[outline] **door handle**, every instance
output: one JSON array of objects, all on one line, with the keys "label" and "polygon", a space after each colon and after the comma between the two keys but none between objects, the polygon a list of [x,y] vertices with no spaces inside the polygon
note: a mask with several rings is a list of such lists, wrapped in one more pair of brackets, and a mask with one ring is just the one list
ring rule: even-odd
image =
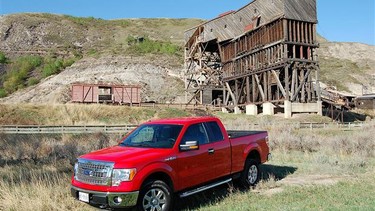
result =
[{"label": "door handle", "polygon": [[215,150],[213,149],[209,149],[208,152],[210,154],[214,154]]}]

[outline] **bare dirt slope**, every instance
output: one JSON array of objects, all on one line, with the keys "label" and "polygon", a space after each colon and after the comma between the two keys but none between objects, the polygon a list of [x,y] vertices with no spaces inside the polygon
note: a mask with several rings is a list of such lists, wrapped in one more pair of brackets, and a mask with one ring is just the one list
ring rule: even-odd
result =
[{"label": "bare dirt slope", "polygon": [[339,91],[345,91],[357,95],[362,95],[362,92],[369,93],[375,93],[375,46],[358,43],[327,42],[323,41],[320,45],[320,47],[318,51],[321,71],[321,76],[320,80],[328,85],[336,87]]}]

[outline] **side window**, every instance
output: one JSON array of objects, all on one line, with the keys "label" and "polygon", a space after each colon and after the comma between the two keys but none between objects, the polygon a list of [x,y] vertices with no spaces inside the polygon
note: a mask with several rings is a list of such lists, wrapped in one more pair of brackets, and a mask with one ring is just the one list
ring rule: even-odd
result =
[{"label": "side window", "polygon": [[183,144],[184,143],[188,141],[198,141],[199,145],[205,144],[208,143],[208,139],[207,134],[203,125],[204,124],[198,123],[200,124],[196,124],[189,126],[189,127],[186,131],[182,139]]},{"label": "side window", "polygon": [[206,126],[208,131],[210,142],[216,142],[224,140],[224,137],[220,128],[217,122],[209,122],[205,123]]}]

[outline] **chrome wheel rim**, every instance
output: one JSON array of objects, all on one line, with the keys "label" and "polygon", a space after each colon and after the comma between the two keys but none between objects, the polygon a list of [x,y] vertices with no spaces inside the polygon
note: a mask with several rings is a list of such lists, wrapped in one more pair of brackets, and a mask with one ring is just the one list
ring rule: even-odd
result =
[{"label": "chrome wheel rim", "polygon": [[256,182],[258,175],[258,170],[256,166],[255,165],[251,165],[248,172],[248,180],[250,184],[254,184]]},{"label": "chrome wheel rim", "polygon": [[143,209],[147,211],[161,211],[166,204],[166,194],[161,189],[155,188],[156,189],[151,189],[144,195],[143,200]]}]

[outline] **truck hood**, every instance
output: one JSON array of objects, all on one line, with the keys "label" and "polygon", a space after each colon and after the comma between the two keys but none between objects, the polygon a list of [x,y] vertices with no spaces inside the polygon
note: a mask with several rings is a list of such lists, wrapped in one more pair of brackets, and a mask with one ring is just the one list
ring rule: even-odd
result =
[{"label": "truck hood", "polygon": [[150,161],[155,160],[153,161],[164,160],[166,155],[169,154],[171,149],[165,149],[143,148],[129,147],[117,146],[106,148],[100,150],[89,153],[82,156],[80,158],[98,161],[114,162],[116,166],[124,164],[129,165],[134,165],[140,162],[144,162],[145,160]]}]

